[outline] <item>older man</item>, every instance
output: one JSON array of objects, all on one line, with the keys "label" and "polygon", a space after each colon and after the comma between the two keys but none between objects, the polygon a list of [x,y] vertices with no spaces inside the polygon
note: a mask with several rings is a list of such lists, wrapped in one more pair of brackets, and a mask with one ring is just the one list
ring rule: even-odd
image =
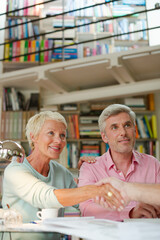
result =
[{"label": "older man", "polygon": [[[102,138],[104,142],[109,144],[109,150],[101,156],[97,158],[96,163],[92,164],[83,163],[83,164],[80,170],[79,181],[79,186],[94,184],[98,181],[104,178],[109,177],[114,177],[126,182],[153,183],[160,183],[160,164],[157,159],[152,156],[145,154],[140,153],[134,150],[135,138],[136,134],[135,125],[135,121],[136,117],[134,112],[128,107],[124,105],[114,104],[107,107],[101,114],[99,118],[99,126]],[[160,207],[155,205],[151,205],[133,201],[121,211],[108,210],[98,205],[92,200],[88,200],[80,204],[80,209],[83,216],[94,216],[97,218],[102,218],[120,221],[122,221],[127,218],[155,218],[159,217],[160,211]]]}]

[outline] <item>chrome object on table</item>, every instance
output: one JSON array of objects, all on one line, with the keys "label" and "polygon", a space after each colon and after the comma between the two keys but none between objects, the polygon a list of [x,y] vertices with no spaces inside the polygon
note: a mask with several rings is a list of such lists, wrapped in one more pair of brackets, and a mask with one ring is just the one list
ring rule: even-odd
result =
[{"label": "chrome object on table", "polygon": [[14,141],[10,140],[6,140],[4,141],[0,141],[0,161],[1,163],[5,163],[13,161],[18,161],[16,162],[22,163],[24,159],[25,153],[24,149],[21,145]]}]

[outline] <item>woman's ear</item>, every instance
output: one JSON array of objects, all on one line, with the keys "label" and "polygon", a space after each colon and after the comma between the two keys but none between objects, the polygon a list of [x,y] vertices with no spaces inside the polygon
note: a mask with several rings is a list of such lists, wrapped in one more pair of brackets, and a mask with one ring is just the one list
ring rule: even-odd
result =
[{"label": "woman's ear", "polygon": [[103,141],[106,143],[108,143],[108,139],[105,133],[101,132],[101,136]]},{"label": "woman's ear", "polygon": [[35,142],[36,139],[32,133],[30,133],[30,137],[33,143],[34,142]]}]

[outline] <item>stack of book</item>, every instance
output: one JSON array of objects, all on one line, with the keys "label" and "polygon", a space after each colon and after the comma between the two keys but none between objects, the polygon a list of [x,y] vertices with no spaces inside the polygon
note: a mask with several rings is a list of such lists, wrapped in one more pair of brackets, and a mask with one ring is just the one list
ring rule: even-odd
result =
[{"label": "stack of book", "polygon": [[[40,9],[39,5],[29,8],[24,8],[26,7],[37,4],[41,1],[37,0],[23,0],[25,1],[21,0],[7,0],[7,11],[12,11],[17,9],[21,9],[21,10],[11,13],[9,13],[9,16],[39,16],[40,14]],[[43,3],[43,0],[42,1]],[[22,9],[23,8],[25,9]]]},{"label": "stack of book", "polygon": [[[64,43],[62,41],[63,40],[55,40],[54,43],[54,48],[52,56],[52,59],[58,59],[56,60],[62,59],[63,55],[62,55],[64,51],[64,59],[76,59],[77,57],[77,47],[76,45],[72,45],[73,43],[73,41],[71,40],[65,40]],[[68,46],[63,49],[65,50],[62,50],[62,46],[64,44],[64,45]]]},{"label": "stack of book", "polygon": [[124,104],[130,107],[135,110],[146,110],[147,107],[146,106],[145,99],[144,98],[140,98],[136,97],[135,98],[131,97],[132,98],[124,98]]},{"label": "stack of book", "polygon": [[87,138],[90,137],[94,137],[98,138],[100,137],[100,133],[98,125],[98,116],[81,116],[80,119],[80,135],[82,138],[87,137]]},{"label": "stack of book", "polygon": [[[16,41],[12,43],[7,43],[6,41],[5,48],[5,53],[4,55],[6,60],[4,61],[23,62],[39,62],[39,61],[43,63],[44,62],[51,62],[52,60],[52,55],[53,43],[54,43],[52,39],[47,39],[43,40],[24,40]],[[51,49],[47,51],[43,51],[43,50],[47,49]],[[42,51],[43,52],[38,53],[41,49]],[[18,56],[20,55],[26,55],[24,56]]]},{"label": "stack of book", "polygon": [[80,155],[81,157],[84,156],[90,156],[95,157],[100,156],[100,147],[98,142],[96,141],[88,141],[90,142],[86,141],[83,141],[81,147]]}]

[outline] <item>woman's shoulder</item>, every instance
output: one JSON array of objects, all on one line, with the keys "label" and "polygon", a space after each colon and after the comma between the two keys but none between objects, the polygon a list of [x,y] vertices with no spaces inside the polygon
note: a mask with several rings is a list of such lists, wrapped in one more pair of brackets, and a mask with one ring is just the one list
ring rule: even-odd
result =
[{"label": "woman's shoulder", "polygon": [[55,160],[51,160],[50,163],[50,164],[54,169],[54,171],[58,172],[59,171],[63,173],[64,174],[65,173],[71,175],[71,172],[65,167],[56,161]]},{"label": "woman's shoulder", "polygon": [[23,163],[19,163],[15,161],[14,161],[10,163],[9,163],[7,167],[5,169],[4,173],[6,174],[15,173],[15,174],[19,171],[27,171],[27,168],[25,164]]}]

